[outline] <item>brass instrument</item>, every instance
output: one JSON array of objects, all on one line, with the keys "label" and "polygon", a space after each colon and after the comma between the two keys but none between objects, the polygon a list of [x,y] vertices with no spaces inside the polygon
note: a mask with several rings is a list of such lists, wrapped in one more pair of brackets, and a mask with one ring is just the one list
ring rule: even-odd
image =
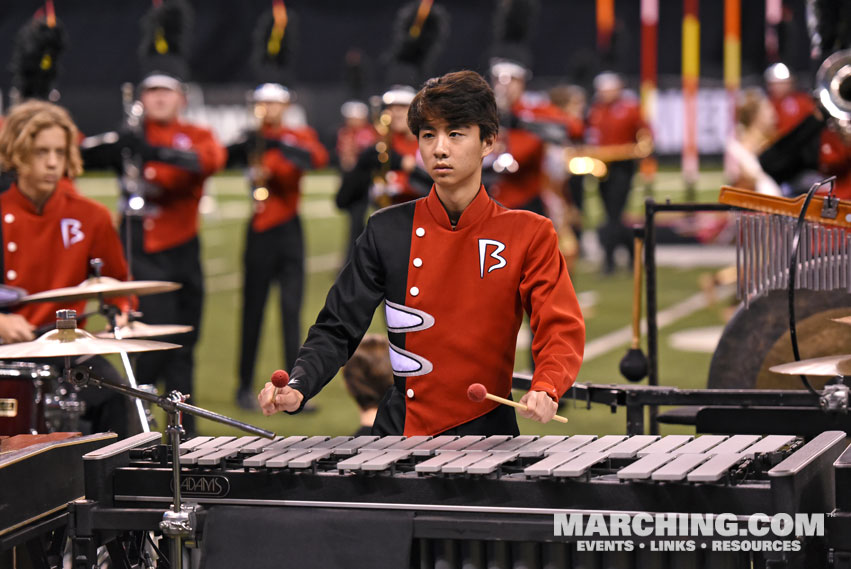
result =
[{"label": "brass instrument", "polygon": [[381,166],[375,173],[373,177],[373,183],[374,191],[373,196],[379,208],[383,208],[392,204],[392,200],[387,188],[387,176],[390,171],[390,154],[392,150],[392,132],[390,125],[392,118],[389,109],[385,109],[379,113],[375,126],[376,131],[379,135],[379,141],[375,144],[375,149],[378,154],[378,159]]},{"label": "brass instrument", "polygon": [[835,52],[825,59],[819,68],[816,75],[816,86],[814,92],[814,96],[829,115],[828,123],[847,138],[851,136],[851,48]]},{"label": "brass instrument", "polygon": [[585,145],[577,146],[570,146],[565,148],[565,163],[570,174],[575,175],[591,175],[598,178],[605,177],[608,171],[606,164],[612,162],[629,160],[644,159],[651,155],[654,149],[652,137],[647,133],[640,131],[637,138],[637,142],[623,144],[600,146]]}]

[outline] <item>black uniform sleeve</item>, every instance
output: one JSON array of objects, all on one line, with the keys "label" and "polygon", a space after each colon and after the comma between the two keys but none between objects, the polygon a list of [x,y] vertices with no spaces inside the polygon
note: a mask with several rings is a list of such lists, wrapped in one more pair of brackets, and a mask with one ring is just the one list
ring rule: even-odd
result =
[{"label": "black uniform sleeve", "polygon": [[80,149],[85,168],[98,169],[105,169],[109,168],[121,171],[123,167],[124,154],[139,158],[142,162],[153,161],[164,163],[195,173],[201,173],[201,165],[199,156],[196,152],[167,147],[151,146],[143,138],[141,134],[129,131],[119,133],[108,133],[87,138],[83,142]]},{"label": "black uniform sleeve", "polygon": [[367,198],[372,180],[373,173],[379,166],[378,155],[375,149],[371,147],[361,152],[354,167],[343,175],[340,188],[337,193],[335,200],[337,207],[342,210],[347,209],[357,202]]},{"label": "black uniform sleeve", "polygon": [[251,152],[258,152],[262,153],[270,149],[278,150],[285,158],[301,170],[305,171],[313,169],[311,150],[270,138],[259,138],[257,131],[244,134],[236,143],[227,147],[228,156],[227,167],[244,167],[249,164]]},{"label": "black uniform sleeve", "polygon": [[386,294],[385,272],[376,240],[376,218],[372,217],[362,235],[356,241],[351,259],[345,266],[327,295],[325,304],[312,327],[293,367],[289,386],[301,392],[304,396],[303,404],[318,393],[337,373],[356,349],[372,320],[375,310]]}]

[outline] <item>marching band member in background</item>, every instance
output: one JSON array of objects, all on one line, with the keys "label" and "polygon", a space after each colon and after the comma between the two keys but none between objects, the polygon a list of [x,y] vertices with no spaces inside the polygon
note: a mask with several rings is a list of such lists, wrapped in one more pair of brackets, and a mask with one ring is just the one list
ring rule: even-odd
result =
[{"label": "marching band member in background", "polygon": [[805,118],[814,112],[815,106],[811,95],[802,91],[797,90],[795,84],[795,78],[787,66],[782,63],[775,63],[766,69],[764,76],[768,97],[776,112],[776,127],[774,135],[778,138],[789,132]]},{"label": "marching band member in background", "polygon": [[[630,148],[640,145],[651,144],[652,138],[649,127],[642,118],[638,100],[624,93],[623,81],[617,73],[603,72],[594,79],[595,96],[587,121],[586,139],[589,144],[600,147],[619,146]],[[615,270],[615,249],[623,245],[632,256],[633,248],[633,233],[623,223],[622,216],[627,204],[636,168],[636,157],[629,151],[607,162],[607,175],[599,181],[599,189],[607,218],[598,230],[600,243],[604,252],[603,273],[609,274]]]},{"label": "marching band member in background", "polygon": [[499,126],[498,111],[492,90],[481,76],[468,70],[429,80],[415,98],[408,113],[408,124],[418,139],[422,158],[435,183],[428,197],[375,212],[359,240],[352,257],[329,292],[325,304],[300,351],[288,385],[278,390],[269,382],[257,397],[265,414],[298,411],[330,381],[355,350],[372,319],[376,307],[384,300],[395,386],[382,400],[372,432],[378,435],[519,434],[512,408],[492,403],[472,403],[466,395],[469,384],[480,380],[492,394],[510,397],[517,334],[524,311],[530,313],[536,366],[530,390],[520,401],[529,407],[522,415],[545,423],[554,416],[559,398],[576,379],[584,348],[584,323],[552,222],[531,212],[507,210],[491,199],[481,185],[481,160],[493,150]]},{"label": "marching band member in background", "polygon": [[[0,257],[0,272],[3,284],[22,288],[31,294],[80,284],[89,276],[90,262],[97,257],[103,261],[102,275],[126,281],[129,275],[119,238],[112,224],[110,212],[102,205],[78,194],[71,180],[83,172],[78,143],[78,131],[66,110],[51,103],[33,100],[13,106],[0,131],[0,169],[14,174],[14,182],[0,196],[0,243],[3,253]],[[37,328],[48,329],[56,322],[56,310],[73,308],[80,316],[85,308],[86,301],[29,303],[15,308],[9,313],[0,313],[0,339],[5,343],[34,341]],[[82,418],[90,423],[92,432],[112,430],[124,438],[128,433],[127,403],[125,397],[107,390],[90,388],[81,390],[80,396],[87,406],[86,413]],[[86,360],[96,374],[114,383],[124,383],[123,378],[102,356]],[[123,312],[118,322],[126,322],[126,313],[132,307],[129,299],[116,299],[112,302]],[[39,360],[39,363],[53,363],[62,367],[63,361]]]},{"label": "marching band member in background", "polygon": [[[164,280],[181,283],[178,291],[142,297],[138,305],[145,323],[191,325],[194,331],[180,337],[181,349],[143,354],[137,358],[137,375],[141,383],[154,383],[163,379],[167,391],[177,390],[185,394],[192,394],[194,370],[194,349],[199,337],[204,295],[203,273],[200,260],[199,221],[199,205],[206,179],[224,166],[227,152],[217,141],[211,130],[181,121],[180,115],[186,104],[185,86],[175,74],[155,71],[148,74],[138,87],[140,101],[144,110],[142,129],[124,131],[116,142],[108,142],[106,137],[92,137],[98,144],[84,144],[83,155],[87,166],[112,166],[124,176],[128,176],[126,154],[136,157],[141,166],[138,194],[127,198],[120,234],[127,239],[125,244],[134,278],[146,280]],[[190,434],[194,429],[194,417],[186,413],[183,425]]]},{"label": "marching band member in background", "polygon": [[321,144],[315,131],[309,127],[291,128],[285,124],[285,115],[291,99],[289,90],[277,83],[264,83],[253,92],[254,114],[260,121],[260,128],[245,134],[240,141],[228,147],[228,166],[250,166],[251,189],[254,211],[248,226],[243,261],[242,323],[239,364],[239,385],[236,397],[237,404],[244,409],[257,409],[257,403],[252,387],[260,334],[268,294],[273,281],[279,285],[284,362],[287,369],[291,369],[302,341],[300,320],[305,278],[305,251],[302,225],[298,212],[302,177],[305,171],[324,166],[328,160],[328,153]]},{"label": "marching band member in background", "polygon": [[774,139],[777,126],[777,116],[775,108],[764,94],[759,89],[747,89],[740,94],[737,101],[735,111],[736,122],[734,136],[729,139],[725,151],[725,176],[729,184],[738,188],[749,189],[761,193],[778,196],[782,194],[776,182],[764,172],[759,163],[758,156]]}]

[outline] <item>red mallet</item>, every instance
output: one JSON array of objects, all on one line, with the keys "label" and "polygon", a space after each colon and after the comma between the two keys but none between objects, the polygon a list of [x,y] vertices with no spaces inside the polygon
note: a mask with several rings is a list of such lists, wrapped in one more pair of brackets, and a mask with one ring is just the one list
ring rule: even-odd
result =
[{"label": "red mallet", "polygon": [[271,400],[273,404],[278,393],[278,389],[287,386],[289,382],[289,377],[288,373],[284,370],[278,370],[274,371],[270,379],[270,380],[274,387],[273,391],[271,395]]},{"label": "red mallet", "polygon": [[[477,383],[469,385],[467,392],[468,398],[474,402],[481,402],[487,399],[523,410],[528,410],[527,406],[523,404],[488,393],[486,388],[483,384]],[[553,420],[563,423],[567,423],[568,419],[562,416],[554,415]]]}]

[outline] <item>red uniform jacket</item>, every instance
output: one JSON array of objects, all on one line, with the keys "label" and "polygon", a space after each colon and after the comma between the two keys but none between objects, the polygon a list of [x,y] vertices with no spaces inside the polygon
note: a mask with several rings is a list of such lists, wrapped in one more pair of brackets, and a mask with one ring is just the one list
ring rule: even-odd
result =
[{"label": "red uniform jacket", "polygon": [[[386,176],[387,185],[392,194],[392,201],[396,204],[417,199],[422,197],[422,193],[418,192],[409,182],[409,173],[402,169],[389,171]],[[399,155],[403,157],[408,156],[416,157],[418,150],[418,141],[414,137],[399,133],[393,133],[391,145],[392,149]]]},{"label": "red uniform jacket", "polygon": [[540,194],[545,181],[543,172],[544,144],[538,136],[527,130],[516,128],[510,128],[505,136],[505,151],[512,155],[518,166],[517,172],[511,173],[502,173],[490,189],[491,195],[504,206],[513,209],[520,208]]},{"label": "red uniform jacket", "polygon": [[305,394],[305,401],[332,379],[357,346],[372,319],[375,308],[384,299],[391,345],[390,356],[397,387],[405,387],[404,435],[435,435],[488,413],[498,404],[492,402],[472,403],[466,393],[470,383],[480,382],[493,394],[508,397],[511,387],[517,335],[524,311],[530,314],[534,337],[532,349],[536,364],[531,389],[545,391],[556,400],[574,383],[584,351],[585,325],[551,221],[532,212],[509,210],[491,200],[483,188],[461,216],[454,230],[434,189],[426,198],[380,210],[371,217],[348,263],[329,292],[326,302],[294,365],[290,385]]},{"label": "red uniform jacket", "polygon": [[783,136],[795,127],[805,118],[814,112],[815,106],[811,96],[802,92],[793,92],[783,97],[777,98],[771,98],[771,102],[775,109],[777,116],[777,137]]},{"label": "red uniform jacket", "polygon": [[346,160],[351,161],[351,168],[356,161],[360,153],[368,147],[376,143],[378,136],[374,128],[370,123],[357,128],[346,126],[341,127],[337,133],[336,151],[341,161]]},{"label": "red uniform jacket", "polygon": [[[292,219],[297,214],[300,195],[300,182],[304,172],[284,157],[280,150],[271,147],[262,155],[262,166],[270,175],[267,185],[269,192],[268,199],[255,202],[255,209],[252,224],[254,231],[261,232],[272,228]],[[262,129],[263,138],[279,140],[283,143],[310,151],[313,168],[325,167],[328,161],[328,153],[319,141],[316,131],[309,127],[295,129],[267,126]]]},{"label": "red uniform jacket", "polygon": [[641,111],[638,102],[630,98],[621,98],[608,105],[598,101],[592,105],[588,115],[586,135],[588,144],[602,146],[635,143],[637,139],[637,134],[641,129],[648,128],[641,116]]},{"label": "red uniform jacket", "polygon": [[836,175],[835,192],[840,199],[851,200],[851,146],[842,141],[842,137],[829,128],[825,128],[822,132],[820,141],[819,170],[826,176]]},{"label": "red uniform jacket", "polygon": [[[16,184],[0,196],[0,214],[2,221],[4,266],[3,283],[22,288],[31,294],[51,289],[75,286],[86,280],[90,271],[89,261],[97,257],[103,260],[102,275],[122,280],[128,279],[128,270],[118,235],[112,224],[110,213],[104,206],[78,194],[70,180],[62,179],[39,215],[31,201],[21,193]],[[86,301],[59,303],[46,302],[27,304],[14,310],[34,325],[41,326],[54,322],[56,310],[67,308],[77,310],[78,316],[84,312]],[[126,300],[115,303],[126,310],[131,304]]]},{"label": "red uniform jacket", "polygon": [[165,124],[148,121],[145,125],[146,140],[150,145],[197,152],[201,168],[201,172],[191,172],[173,165],[157,162],[146,162],[143,167],[143,177],[161,190],[158,196],[147,198],[148,203],[156,207],[156,211],[146,216],[144,223],[144,250],[149,253],[159,252],[185,243],[198,234],[198,207],[203,191],[204,180],[223,167],[226,159],[226,151],[217,141],[210,130],[177,121]]}]

